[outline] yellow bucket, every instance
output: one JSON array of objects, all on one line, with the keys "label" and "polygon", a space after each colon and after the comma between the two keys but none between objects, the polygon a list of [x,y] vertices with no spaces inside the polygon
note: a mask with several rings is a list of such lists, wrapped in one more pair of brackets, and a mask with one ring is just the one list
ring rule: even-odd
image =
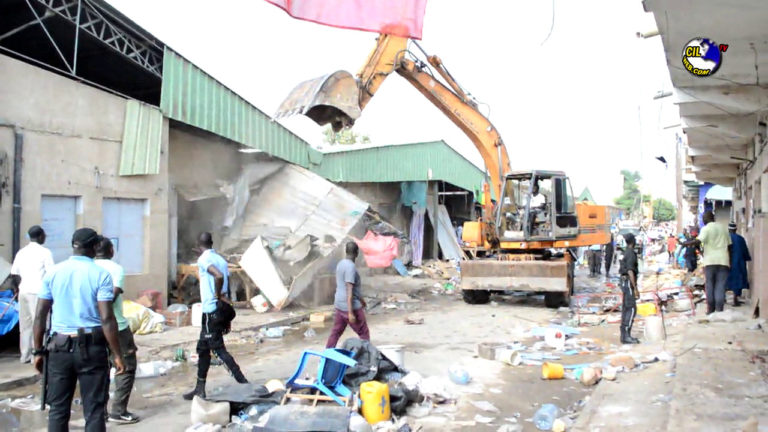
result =
[{"label": "yellow bucket", "polygon": [[361,383],[360,390],[360,398],[362,402],[361,413],[369,424],[375,424],[380,422],[390,420],[391,414],[389,396],[389,389],[387,384],[374,381]]},{"label": "yellow bucket", "polygon": [[657,313],[657,308],[655,303],[639,303],[641,304],[637,304],[637,314],[641,316],[645,316],[654,315]]},{"label": "yellow bucket", "polygon": [[557,363],[545,362],[542,366],[542,379],[562,379],[564,375],[564,368],[562,364]]}]

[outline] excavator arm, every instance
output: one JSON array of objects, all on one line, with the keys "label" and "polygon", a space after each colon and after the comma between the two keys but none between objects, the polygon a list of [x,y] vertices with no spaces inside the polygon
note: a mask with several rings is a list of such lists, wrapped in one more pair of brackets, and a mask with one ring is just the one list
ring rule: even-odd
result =
[{"label": "excavator arm", "polygon": [[427,56],[427,60],[448,85],[431,75],[426,64],[407,58],[408,38],[381,34],[376,45],[354,81],[349,73],[341,71],[299,84],[279,108],[276,118],[295,113],[305,114],[321,125],[329,123],[337,130],[352,125],[384,81],[391,73],[396,72],[410,83],[469,137],[479,151],[489,173],[494,194],[497,199],[501,198],[504,175],[511,171],[508,152],[496,128],[478,109],[477,105],[461,88],[437,56]]}]

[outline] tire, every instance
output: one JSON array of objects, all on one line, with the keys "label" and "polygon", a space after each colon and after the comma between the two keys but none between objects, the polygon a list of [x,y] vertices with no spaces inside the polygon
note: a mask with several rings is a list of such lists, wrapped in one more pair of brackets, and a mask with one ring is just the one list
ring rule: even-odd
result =
[{"label": "tire", "polygon": [[464,301],[468,304],[487,304],[490,300],[490,292],[485,290],[462,290],[462,296]]}]

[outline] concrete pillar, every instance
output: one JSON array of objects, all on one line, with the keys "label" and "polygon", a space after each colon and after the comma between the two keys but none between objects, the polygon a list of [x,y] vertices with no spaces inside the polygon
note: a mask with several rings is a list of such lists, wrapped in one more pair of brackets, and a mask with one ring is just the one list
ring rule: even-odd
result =
[{"label": "concrete pillar", "polygon": [[439,223],[438,212],[439,201],[438,188],[438,182],[432,182],[433,189],[432,193],[433,197],[433,206],[432,211],[434,224],[433,225],[433,239],[432,243],[433,259],[439,259],[438,238],[438,227]]}]

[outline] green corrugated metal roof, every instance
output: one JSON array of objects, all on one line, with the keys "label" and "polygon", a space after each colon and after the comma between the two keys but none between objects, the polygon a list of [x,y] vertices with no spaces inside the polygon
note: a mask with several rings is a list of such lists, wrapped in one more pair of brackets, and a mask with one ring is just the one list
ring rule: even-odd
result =
[{"label": "green corrugated metal roof", "polygon": [[442,141],[429,142],[399,145],[372,147],[324,154],[320,165],[312,168],[312,170],[334,182],[391,182],[441,180],[470,191],[480,190],[486,174]]},{"label": "green corrugated metal roof", "polygon": [[160,166],[160,157],[162,141],[162,133],[163,117],[161,112],[155,107],[133,100],[128,100],[126,104],[124,130],[121,148],[121,154],[119,172],[120,176],[158,174]]},{"label": "green corrugated metal roof", "polygon": [[[288,130],[231,90],[207,74],[199,68],[166,46],[164,54],[162,88],[160,108],[167,117],[202,129],[250,147],[262,150],[271,155],[305,167],[310,166],[310,153],[316,152],[303,140]],[[318,156],[313,154],[313,159]]]}]

